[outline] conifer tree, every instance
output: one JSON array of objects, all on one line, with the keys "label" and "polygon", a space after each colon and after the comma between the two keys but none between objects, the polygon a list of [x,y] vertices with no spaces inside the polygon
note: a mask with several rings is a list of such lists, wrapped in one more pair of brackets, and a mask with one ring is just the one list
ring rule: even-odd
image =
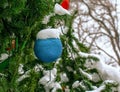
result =
[{"label": "conifer tree", "polygon": [[[88,70],[84,65],[86,61],[90,61],[91,60],[95,61],[99,61],[99,59],[93,56],[88,56],[86,57],[81,55],[80,52],[85,53],[90,53],[90,49],[86,46],[83,44],[79,42],[79,41],[74,34],[74,30],[72,27],[73,22],[76,15],[76,12],[74,12],[70,15],[60,15],[54,14],[54,8],[55,4],[61,2],[61,0],[7,0],[1,0],[0,3],[0,52],[1,56],[0,65],[0,92],[84,92],[88,90],[94,90],[93,86],[95,86],[99,87],[103,81],[99,80],[98,82],[94,82],[91,78],[92,78],[90,74],[98,72],[94,69],[92,70]],[[60,36],[61,42],[62,40],[63,50],[62,54],[60,58],[54,62],[50,63],[45,63],[36,58],[34,54],[34,45],[36,38],[36,34],[41,30],[49,28],[49,27],[53,28],[57,28],[60,27],[62,31],[65,31],[64,27],[67,27],[67,33]],[[52,14],[54,15],[51,15],[49,20],[47,23],[43,23],[44,18],[48,17],[51,13]],[[110,92],[110,88],[111,84],[106,86],[107,91],[103,91],[106,92]],[[3,59],[2,57],[3,54]]]}]

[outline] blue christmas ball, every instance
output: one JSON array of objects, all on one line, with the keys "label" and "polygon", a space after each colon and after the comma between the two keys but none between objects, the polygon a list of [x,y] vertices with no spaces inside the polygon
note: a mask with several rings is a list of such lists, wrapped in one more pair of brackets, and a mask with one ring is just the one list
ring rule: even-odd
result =
[{"label": "blue christmas ball", "polygon": [[52,62],[56,60],[61,56],[62,52],[62,44],[60,39],[56,38],[48,38],[46,39],[37,39],[35,42],[34,46],[34,50],[36,57],[42,61],[42,62],[46,62],[47,63]]}]

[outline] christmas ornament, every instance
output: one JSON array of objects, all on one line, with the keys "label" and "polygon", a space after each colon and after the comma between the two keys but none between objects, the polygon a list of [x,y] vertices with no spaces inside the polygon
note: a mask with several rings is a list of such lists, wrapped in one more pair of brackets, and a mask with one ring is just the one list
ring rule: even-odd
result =
[{"label": "christmas ornament", "polygon": [[69,8],[69,0],[64,0],[61,2],[61,6],[65,9],[68,10]]},{"label": "christmas ornament", "polygon": [[35,42],[34,47],[34,51],[37,58],[43,62],[52,62],[56,60],[61,56],[62,52],[62,44],[60,38],[59,40],[60,31],[57,29],[43,29],[45,30],[40,30],[42,31],[38,32],[36,41]]},{"label": "christmas ornament", "polygon": [[63,0],[61,3],[61,4],[56,3],[54,8],[54,12],[59,15],[63,15],[67,14],[70,15],[70,12],[68,11],[69,7],[69,0]]}]

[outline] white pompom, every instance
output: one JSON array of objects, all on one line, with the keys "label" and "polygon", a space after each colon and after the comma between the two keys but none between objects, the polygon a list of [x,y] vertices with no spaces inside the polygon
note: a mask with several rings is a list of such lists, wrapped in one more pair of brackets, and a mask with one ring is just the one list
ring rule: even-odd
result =
[{"label": "white pompom", "polygon": [[59,15],[65,15],[66,14],[71,15],[69,11],[65,9],[60,5],[56,3],[54,8],[54,12]]}]

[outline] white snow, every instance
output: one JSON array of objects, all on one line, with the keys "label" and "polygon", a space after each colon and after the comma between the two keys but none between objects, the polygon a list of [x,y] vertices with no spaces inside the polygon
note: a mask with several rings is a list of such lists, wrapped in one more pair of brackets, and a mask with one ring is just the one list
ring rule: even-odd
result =
[{"label": "white snow", "polygon": [[38,32],[37,37],[37,39],[41,39],[54,38],[59,38],[60,33],[58,29],[52,28],[47,28],[49,29],[44,29]]},{"label": "white snow", "polygon": [[23,64],[19,64],[18,70],[18,74],[23,74],[24,73],[23,66],[24,68]]},{"label": "white snow", "polygon": [[21,63],[18,68],[18,74],[22,75],[17,79],[17,82],[19,82],[25,79],[26,78],[30,77],[30,75],[29,75],[32,69],[33,70],[36,72],[39,72],[40,70],[43,71],[43,67],[41,65],[37,64],[34,66],[34,68],[25,72],[23,68],[24,67]]},{"label": "white snow", "polygon": [[69,86],[66,86],[65,91],[66,92],[70,92],[70,90]]},{"label": "white snow", "polygon": [[[107,84],[112,84],[117,85],[115,81],[111,80],[105,80],[102,85],[94,90],[90,91],[85,91],[88,92],[100,92],[104,90],[105,90]],[[114,92],[113,90],[112,92]],[[119,91],[118,90],[118,92],[119,92]]]},{"label": "white snow", "polygon": [[66,82],[70,81],[69,80],[66,73],[60,73],[60,78],[61,80],[60,81],[61,83]]},{"label": "white snow", "polygon": [[64,27],[65,26],[61,26],[57,28],[49,28],[41,30],[37,33],[36,39],[41,39],[54,38],[60,38],[60,35],[63,35],[67,33],[68,32],[68,28],[66,26]]},{"label": "white snow", "polygon": [[[120,73],[119,69],[110,65],[107,65],[103,60],[102,62],[99,58],[99,61],[95,61],[91,60],[93,61],[87,61],[92,63],[90,66],[93,68],[97,69],[99,74],[104,81],[107,80],[111,80],[116,81],[119,85],[120,83]],[[120,91],[120,84],[118,87],[118,91]],[[87,56],[87,54],[84,55],[84,54],[81,55]],[[89,53],[88,55],[90,55]],[[91,54],[91,56],[92,56],[92,55]],[[96,91],[95,90],[95,92],[96,92]]]},{"label": "white snow", "polygon": [[45,85],[49,82],[51,82],[55,80],[57,72],[57,69],[55,68],[52,69],[54,70],[49,70],[44,72],[44,75],[39,81],[40,84]]},{"label": "white snow", "polygon": [[42,65],[38,64],[36,64],[34,68],[35,72],[43,71],[44,67],[43,69]]},{"label": "white snow", "polygon": [[[55,81],[57,74],[57,69],[55,68],[51,69],[53,70],[49,70],[45,71],[45,69],[43,73],[44,75],[41,79],[40,77],[39,84],[42,84],[44,87],[46,92],[57,92],[58,89],[62,89],[62,88],[59,82],[55,82]],[[49,90],[53,89],[52,90],[52,91]]]},{"label": "white snow", "polygon": [[86,58],[90,57],[94,57],[100,59],[101,59],[100,56],[99,56],[96,54],[92,54],[81,52],[79,52],[79,55],[82,57],[86,57]]},{"label": "white snow", "polygon": [[73,72],[74,71],[72,67],[68,66],[66,66],[66,67],[69,72]]},{"label": "white snow", "polygon": [[78,88],[76,87],[80,86],[80,82],[78,80],[76,81],[72,84],[72,88]]},{"label": "white snow", "polygon": [[21,76],[17,79],[17,82],[20,82],[26,78],[30,77],[29,72],[30,74],[30,70],[29,69],[26,73],[25,71],[25,74]]},{"label": "white snow", "polygon": [[105,89],[105,85],[104,85],[100,86],[101,87],[94,89],[96,90],[89,91],[85,91],[88,92],[100,92],[104,90]]},{"label": "white snow", "polygon": [[80,68],[79,67],[79,71],[90,80],[92,80],[92,75],[91,75],[84,71]]},{"label": "white snow", "polygon": [[[9,56],[7,53],[2,53],[0,57],[0,61],[3,61],[7,59]],[[0,63],[1,63],[2,62],[0,62]]]},{"label": "white snow", "polygon": [[57,3],[56,3],[54,8],[54,12],[59,15],[65,15],[66,14],[71,15],[69,11],[65,9],[60,5]]},{"label": "white snow", "polygon": [[47,24],[50,20],[51,17],[55,15],[56,14],[52,13],[50,14],[45,16],[42,21],[43,24]]}]

